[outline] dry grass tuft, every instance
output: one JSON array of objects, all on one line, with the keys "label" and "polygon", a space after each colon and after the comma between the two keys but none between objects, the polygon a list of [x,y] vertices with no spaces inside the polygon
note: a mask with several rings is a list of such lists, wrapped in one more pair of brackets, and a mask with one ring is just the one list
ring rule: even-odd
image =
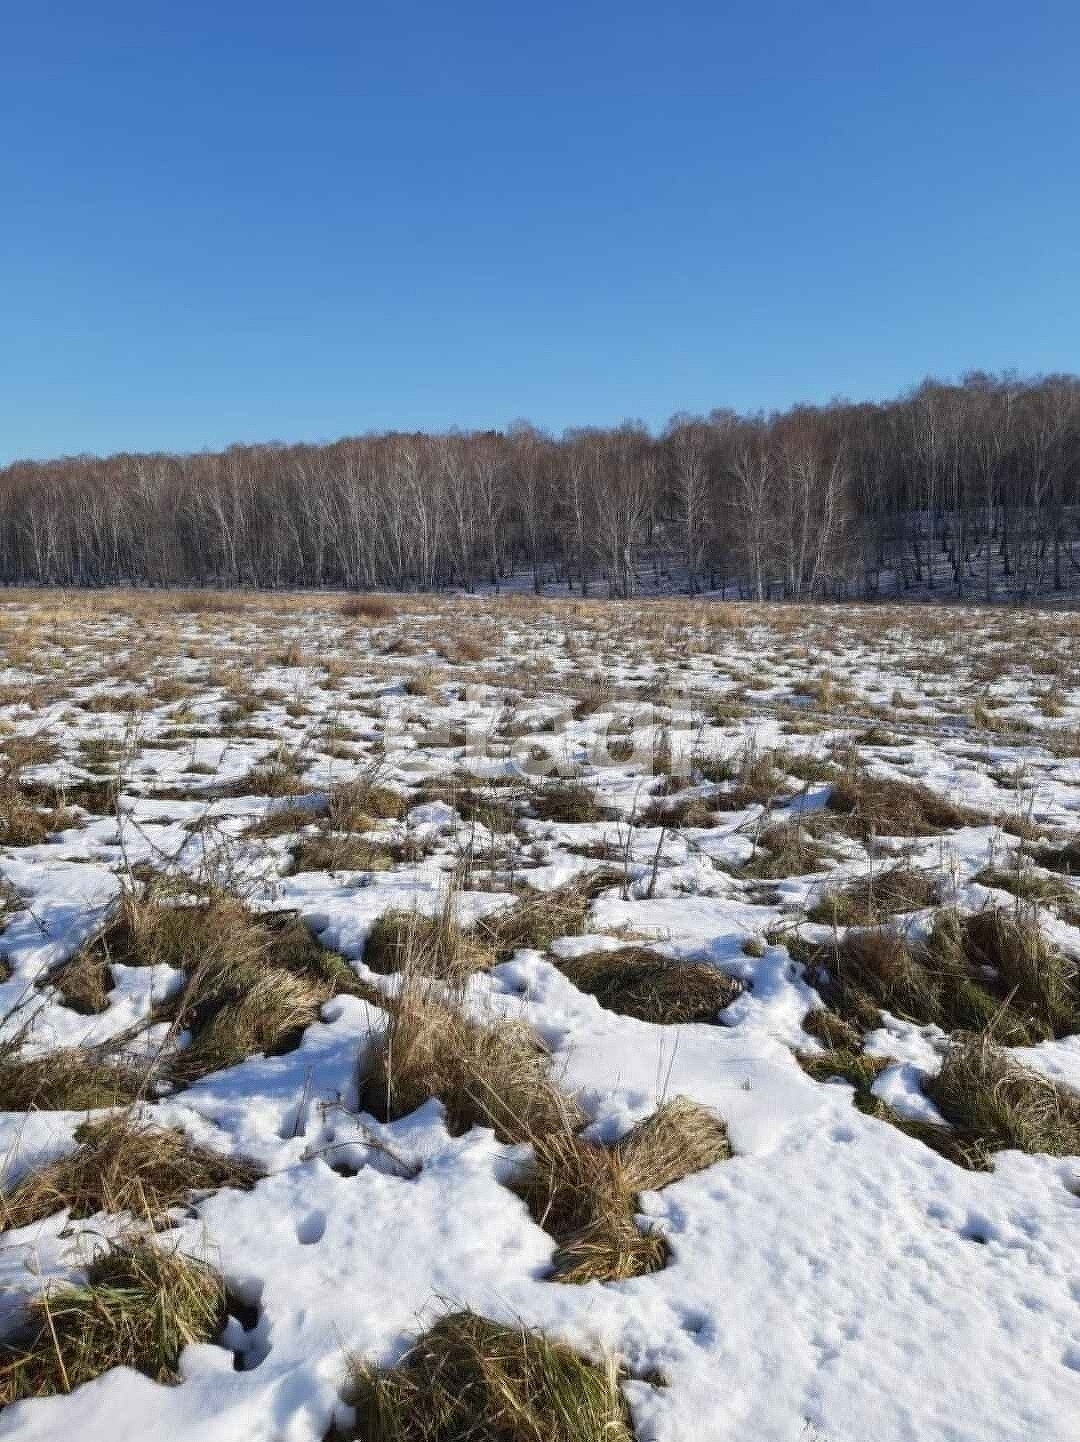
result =
[{"label": "dry grass tuft", "polygon": [[630,946],[609,951],[601,951],[555,961],[561,971],[579,989],[595,997],[607,1010],[657,1024],[669,1024],[716,1021],[717,1014],[733,1002],[744,990],[742,983],[707,963],[671,959],[645,947]]},{"label": "dry grass tuft", "polygon": [[993,907],[952,922],[969,965],[976,970],[990,970],[996,979],[995,990],[1007,994],[1011,1010],[1023,1017],[1032,1040],[1065,1036],[1080,1030],[1080,970],[1075,961],[1054,948],[1045,938],[1034,915]]},{"label": "dry grass tuft", "polygon": [[[1080,839],[1072,839],[1058,847],[1043,846],[1036,849],[1033,854],[1039,865],[1066,875],[1080,876]],[[1075,754],[1070,750],[1069,755]]]},{"label": "dry grass tuft", "polygon": [[252,768],[248,773],[222,789],[222,794],[230,796],[261,796],[270,798],[289,797],[303,794],[309,789],[302,780],[303,765],[300,758],[280,747],[277,752]]},{"label": "dry grass tuft", "polygon": [[1012,868],[987,867],[973,879],[987,887],[1008,891],[1019,900],[1031,906],[1039,905],[1054,910],[1070,925],[1080,925],[1080,893],[1068,881],[1026,865]]},{"label": "dry grass tuft", "polygon": [[43,1055],[23,1058],[14,1050],[0,1056],[0,1106],[9,1111],[53,1110],[84,1111],[127,1104],[139,1094],[142,1078],[131,1068],[117,1063],[95,1049],[72,1049],[55,1050]]},{"label": "dry grass tuft", "polygon": [[385,871],[391,869],[400,857],[394,847],[360,837],[339,833],[329,833],[321,836],[302,838],[292,850],[292,873],[352,871]]},{"label": "dry grass tuft", "polygon": [[32,796],[10,777],[0,778],[0,844],[13,847],[23,847],[43,844],[51,834],[77,826],[78,818],[64,806],[39,807]]},{"label": "dry grass tuft", "polygon": [[659,1190],[684,1177],[731,1156],[724,1126],[711,1112],[684,1098],[676,1098],[633,1129],[613,1148],[591,1143],[564,1131],[533,1139],[533,1159],[515,1187],[536,1219],[559,1243],[554,1262],[556,1279],[569,1283],[619,1280],[658,1270],[666,1263],[667,1246],[661,1233],[640,1231],[635,1220],[640,1192]]},{"label": "dry grass tuft", "polygon": [[410,973],[430,978],[457,980],[479,970],[488,970],[496,961],[495,952],[478,928],[463,928],[456,919],[452,889],[437,915],[429,917],[417,911],[389,911],[376,920],[368,934],[364,949],[364,963],[373,970],[382,974]]},{"label": "dry grass tuft", "polygon": [[622,883],[621,873],[610,867],[600,867],[584,873],[565,885],[546,891],[531,891],[512,907],[485,917],[477,923],[477,930],[501,961],[523,948],[546,951],[558,938],[577,935],[584,931],[591,902],[604,891]]},{"label": "dry grass tuft", "polygon": [[386,1370],[358,1364],[352,1367],[350,1399],[357,1411],[357,1435],[367,1442],[633,1442],[634,1435],[614,1364],[597,1365],[535,1331],[500,1325],[467,1311],[445,1316],[412,1346],[396,1369]]},{"label": "dry grass tuft", "polygon": [[871,925],[883,918],[933,906],[940,900],[940,878],[927,871],[899,864],[857,878],[841,887],[826,891],[809,914],[811,920],[839,926]]},{"label": "dry grass tuft", "polygon": [[926,943],[913,943],[887,928],[851,931],[821,947],[795,950],[807,965],[809,978],[834,1009],[866,1031],[876,1026],[882,1009],[920,1025],[935,1024],[946,1030],[980,1031],[991,1027],[998,1039],[1020,1045],[1075,1032],[1080,1014],[1080,987],[1077,964],[1050,946],[1033,920],[997,908],[962,917],[952,910],[940,912]]},{"label": "dry grass tuft", "polygon": [[373,822],[380,819],[399,820],[404,817],[411,804],[407,797],[390,787],[379,784],[368,776],[335,785],[330,792],[328,821],[331,830],[344,833],[370,830]]},{"label": "dry grass tuft", "polygon": [[175,1027],[192,1033],[191,1043],[169,1061],[169,1076],[181,1085],[238,1063],[255,1054],[278,1055],[298,1044],[304,1030],[319,1018],[321,1005],[339,990],[370,998],[371,994],[342,959],[320,947],[303,924],[293,916],[257,917],[237,901],[224,897],[200,906],[166,907],[156,903],[127,902],[119,926],[128,928],[121,937],[132,936],[138,955],[157,955],[184,969],[187,979],[179,997],[159,1010],[161,1015],[171,1015]]},{"label": "dry grass tuft", "polygon": [[351,596],[342,603],[341,615],[348,619],[376,622],[389,622],[397,617],[397,607],[388,596],[377,594],[360,594]]},{"label": "dry grass tuft", "polygon": [[1080,1156],[1080,1096],[1012,1059],[1007,1053],[994,1046],[986,1034],[963,1039],[951,1049],[939,1073],[924,1083],[925,1091],[962,1136],[976,1140],[990,1151],[1009,1149],[1060,1156]]},{"label": "dry grass tuft", "polygon": [[842,1080],[850,1084],[860,1093],[868,1093],[874,1081],[890,1063],[888,1058],[867,1055],[858,1050],[846,1047],[817,1053],[797,1052],[797,1060],[804,1071],[816,1081]]},{"label": "dry grass tuft", "polygon": [[474,1125],[491,1127],[502,1142],[515,1142],[557,1131],[572,1132],[583,1120],[574,1100],[560,1092],[551,1077],[549,1057],[532,1032],[521,1023],[498,1021],[486,1025],[466,1018],[455,1006],[424,996],[416,985],[410,985],[389,1007],[386,1029],[374,1045],[360,1087],[360,1107],[387,1121],[409,1114],[434,1095],[444,1104],[450,1133],[459,1135]]},{"label": "dry grass tuft", "polygon": [[876,1028],[883,1010],[920,1025],[936,1024],[946,1029],[979,1029],[994,1022],[1001,1005],[969,970],[961,950],[943,943],[944,931],[939,931],[939,944],[931,948],[915,946],[888,928],[862,931],[852,931],[799,957],[807,962],[809,979],[836,1012],[865,1031]]},{"label": "dry grass tuft", "polygon": [[117,1366],[129,1366],[160,1383],[179,1383],[178,1360],[187,1344],[211,1342],[220,1331],[226,1319],[225,1289],[220,1275],[200,1261],[141,1241],[114,1246],[92,1261],[85,1284],[54,1287],[33,1303],[21,1332],[0,1347],[0,1407],[19,1399],[65,1393]]},{"label": "dry grass tuft", "polygon": [[770,880],[805,875],[820,871],[829,857],[829,852],[817,842],[810,826],[800,820],[775,823],[763,829],[756,839],[756,844],[761,850],[742,869],[741,874],[750,878]]},{"label": "dry grass tuft", "polygon": [[974,813],[951,802],[924,786],[900,780],[876,777],[857,770],[851,770],[833,783],[827,803],[828,811],[848,819],[850,830],[865,839],[880,835],[899,836],[927,836],[975,823],[978,819]]},{"label": "dry grass tuft", "polygon": [[0,1198],[0,1218],[4,1228],[22,1227],[66,1209],[73,1218],[87,1218],[101,1212],[126,1213],[155,1222],[173,1207],[189,1202],[195,1195],[225,1187],[249,1188],[261,1173],[257,1167],[196,1145],[181,1130],[157,1128],[124,1113],[83,1125],[76,1134],[80,1144],[76,1151],[27,1175],[9,1194]]},{"label": "dry grass tuft", "polygon": [[599,801],[595,790],[583,784],[569,781],[552,781],[532,792],[531,803],[535,814],[540,820],[557,823],[570,824],[590,823],[606,819],[610,813]]},{"label": "dry grass tuft", "polygon": [[190,1044],[171,1059],[168,1074],[176,1083],[185,1084],[235,1065],[256,1054],[277,1055],[296,1047],[305,1029],[319,1019],[321,1006],[327,997],[326,989],[313,979],[276,967],[266,966],[247,977],[234,974],[230,980],[206,989],[190,1010],[185,1009],[184,1022],[193,1034]]},{"label": "dry grass tuft", "polygon": [[706,797],[694,795],[672,798],[660,798],[653,800],[641,815],[641,821],[644,825],[656,827],[709,829],[717,825],[717,813],[720,808],[720,795],[712,794]]},{"label": "dry grass tuft", "polygon": [[165,965],[191,973],[202,971],[246,970],[258,962],[265,944],[256,919],[240,901],[223,895],[202,904],[172,904],[149,893],[144,899],[129,893],[124,896],[114,920],[89,950],[107,960],[130,965]]},{"label": "dry grass tuft", "polygon": [[58,992],[64,1005],[82,1015],[93,1015],[103,1013],[108,1007],[108,995],[114,985],[110,967],[103,957],[92,950],[83,949],[49,978],[49,985]]}]

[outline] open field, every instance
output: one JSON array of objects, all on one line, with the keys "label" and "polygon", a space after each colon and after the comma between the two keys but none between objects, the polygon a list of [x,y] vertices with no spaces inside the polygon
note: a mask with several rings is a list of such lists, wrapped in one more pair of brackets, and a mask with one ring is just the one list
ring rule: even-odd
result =
[{"label": "open field", "polygon": [[631,1439],[641,1442],[1075,1442],[1080,1387],[1080,619],[1031,611],[286,595],[8,591],[0,609],[0,1437],[286,1440]]}]

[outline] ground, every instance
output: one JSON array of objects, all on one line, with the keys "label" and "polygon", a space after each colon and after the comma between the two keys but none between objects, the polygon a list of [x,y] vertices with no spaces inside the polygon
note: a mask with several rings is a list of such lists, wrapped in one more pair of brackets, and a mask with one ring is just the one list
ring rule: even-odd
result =
[{"label": "ground", "polygon": [[[163,1381],[119,1365],[66,1393],[63,1372],[0,1410],[0,1437],[154,1437],[321,1442],[333,1426],[357,1436],[356,1374],[393,1366],[441,1316],[469,1310],[614,1365],[638,1441],[1009,1442],[1074,1438],[1080,1407],[1080,929],[1080,887],[1072,879],[1080,790],[1080,624],[1069,614],[962,608],[739,606],[719,604],[11,591],[0,604],[0,872],[2,876],[0,1106],[3,1200],[0,1321],[10,1352],[63,1349],[26,1321],[133,1237],[207,1264],[223,1286],[219,1322],[181,1350]],[[62,1168],[110,1117],[144,1137],[169,1127],[237,1172],[154,1200],[150,1190],[76,1193]],[[616,1181],[604,1216],[582,1182],[588,1226],[535,1203],[537,1168],[551,1137]],[[52,1070],[78,1050],[100,1074],[139,1078],[111,1109]],[[318,946],[285,949],[265,918],[298,919]],[[261,977],[291,990],[286,1020],[261,1009]],[[495,1035],[522,1052],[520,1064],[468,1059]],[[681,1116],[708,1145],[697,1156],[683,1134],[640,1159]],[[979,1074],[957,1100],[945,1082],[959,1057]],[[47,1081],[27,1097],[10,1090],[38,1062]],[[434,1017],[436,1041],[416,1044],[418,1019]],[[174,937],[175,911],[196,926]]]}]

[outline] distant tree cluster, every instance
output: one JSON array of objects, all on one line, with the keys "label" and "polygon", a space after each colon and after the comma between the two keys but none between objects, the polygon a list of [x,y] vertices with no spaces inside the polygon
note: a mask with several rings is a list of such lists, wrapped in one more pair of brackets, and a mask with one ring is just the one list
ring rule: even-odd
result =
[{"label": "distant tree cluster", "polygon": [[502,584],[511,574],[529,574],[536,591],[558,583],[579,593],[627,597],[647,582],[695,593],[722,588],[752,598],[820,598],[912,593],[1027,597],[1070,589],[1080,576],[1080,379],[1063,375],[1024,380],[975,374],[954,385],[929,381],[893,403],[801,407],[768,416],[715,411],[705,417],[676,416],[659,437],[637,424],[570,431],[557,440],[521,422],[504,433],[390,434],[347,439],[325,446],[265,444],[192,455],[148,454],[16,463],[0,471],[0,581],[92,586],[120,583],[424,589]]}]

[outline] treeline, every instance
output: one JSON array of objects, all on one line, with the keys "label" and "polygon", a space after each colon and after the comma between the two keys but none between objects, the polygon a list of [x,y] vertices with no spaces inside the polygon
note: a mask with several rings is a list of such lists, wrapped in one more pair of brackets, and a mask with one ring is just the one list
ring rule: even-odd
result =
[{"label": "treeline", "polygon": [[1080,576],[1080,380],[1065,375],[1022,380],[976,374],[955,385],[929,381],[893,403],[798,407],[782,414],[677,416],[658,437],[637,424],[567,432],[558,440],[521,423],[504,433],[368,435],[323,446],[267,444],[194,455],[149,454],[16,463],[0,472],[0,580],[10,583],[192,585],[425,589],[498,585],[525,572],[536,590],[560,584],[584,594],[630,595],[643,586],[770,598],[920,593],[1024,597],[1067,590]]}]

